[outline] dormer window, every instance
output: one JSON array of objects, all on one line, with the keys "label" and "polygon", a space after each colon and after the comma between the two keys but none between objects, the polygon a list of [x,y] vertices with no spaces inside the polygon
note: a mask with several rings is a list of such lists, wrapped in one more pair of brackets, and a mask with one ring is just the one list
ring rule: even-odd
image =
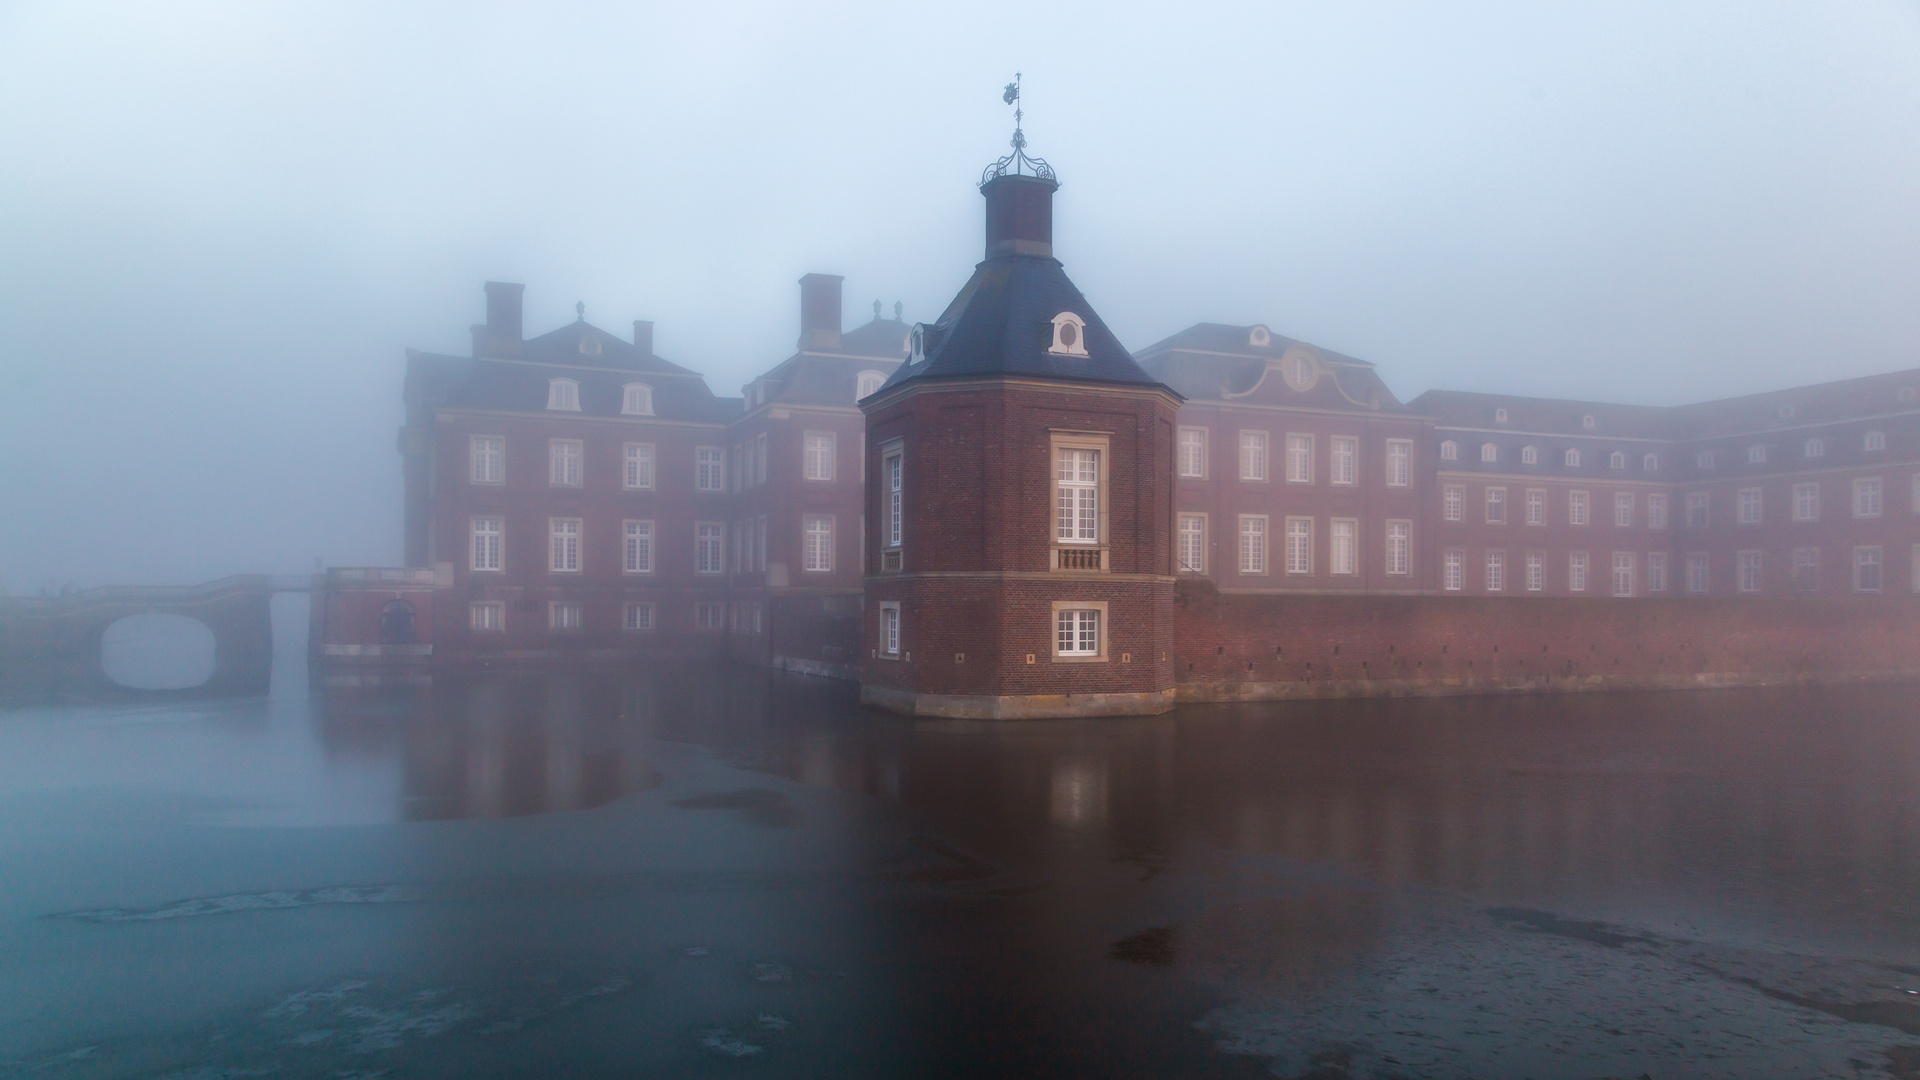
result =
[{"label": "dormer window", "polygon": [[1804,443],[1803,456],[1807,458],[1816,458],[1823,457],[1825,448],[1823,439],[1817,438],[1811,438]]},{"label": "dormer window", "polygon": [[1296,391],[1303,392],[1312,388],[1317,380],[1318,371],[1316,363],[1312,357],[1303,352],[1295,351],[1283,359],[1282,368],[1283,377],[1288,386]]},{"label": "dormer window", "polygon": [[579,339],[578,350],[582,355],[598,356],[602,354],[602,345],[599,338],[590,334],[586,334]]},{"label": "dormer window", "polygon": [[1537,465],[1539,461],[1539,452],[1537,447],[1532,445],[1528,445],[1522,448],[1521,455],[1521,461],[1523,465]]},{"label": "dormer window", "polygon": [[1864,451],[1884,451],[1886,447],[1886,434],[1882,431],[1874,430],[1866,433],[1863,442]]},{"label": "dormer window", "polygon": [[1657,471],[1659,467],[1659,459],[1657,454],[1649,453],[1643,456],[1643,470],[1649,472]]},{"label": "dormer window", "polygon": [[1609,464],[1612,469],[1623,470],[1627,468],[1627,458],[1624,452],[1617,450],[1611,453]]},{"label": "dormer window", "polygon": [[652,388],[644,383],[629,383],[624,386],[622,415],[632,415],[649,416],[654,414]]},{"label": "dormer window", "polygon": [[1565,451],[1564,458],[1565,467],[1576,468],[1581,465],[1581,456],[1580,451],[1576,448],[1569,448]]},{"label": "dormer window", "polygon": [[883,372],[868,370],[859,373],[856,380],[856,402],[876,392],[884,384],[886,377]]},{"label": "dormer window", "polygon": [[1459,455],[1459,444],[1452,440],[1442,441],[1440,448],[1440,459],[1448,461],[1458,460]]},{"label": "dormer window", "polygon": [[1761,444],[1747,447],[1746,458],[1748,464],[1764,464],[1767,460],[1767,448]]},{"label": "dormer window", "polygon": [[1482,463],[1496,463],[1499,459],[1498,447],[1492,443],[1484,443],[1480,449],[1480,459]]},{"label": "dormer window", "polygon": [[1077,356],[1082,357],[1087,356],[1084,340],[1085,321],[1078,315],[1070,311],[1063,311],[1052,318],[1053,333],[1051,346],[1048,351],[1053,355]]},{"label": "dormer window", "polygon": [[1596,427],[1596,419],[1593,415],[1589,414],[1582,417],[1582,425],[1584,429],[1591,430]]},{"label": "dormer window", "polygon": [[1701,470],[1705,471],[1709,471],[1713,469],[1715,464],[1715,459],[1713,451],[1699,451],[1696,456],[1696,467]]},{"label": "dormer window", "polygon": [[915,324],[909,335],[909,354],[907,362],[909,366],[925,362],[925,329],[924,324]]},{"label": "dormer window", "polygon": [[1262,325],[1255,325],[1249,331],[1249,346],[1255,348],[1268,348],[1271,343],[1271,336],[1268,328]]},{"label": "dormer window", "polygon": [[549,380],[549,395],[546,409],[562,411],[579,411],[578,383],[573,379],[557,378]]},{"label": "dormer window", "polygon": [[1494,412],[1494,422],[1503,424],[1508,422],[1508,411],[1504,408],[1497,408]]}]

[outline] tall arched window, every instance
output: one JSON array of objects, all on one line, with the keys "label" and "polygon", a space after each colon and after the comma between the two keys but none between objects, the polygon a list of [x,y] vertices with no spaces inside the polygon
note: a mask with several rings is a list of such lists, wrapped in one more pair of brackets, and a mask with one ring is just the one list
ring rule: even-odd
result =
[{"label": "tall arched window", "polygon": [[549,380],[549,396],[546,408],[550,410],[580,411],[578,391],[578,383],[573,379],[557,378]]},{"label": "tall arched window", "polygon": [[623,415],[634,415],[649,416],[654,414],[652,389],[649,385],[642,383],[629,383],[624,386],[622,411]]}]

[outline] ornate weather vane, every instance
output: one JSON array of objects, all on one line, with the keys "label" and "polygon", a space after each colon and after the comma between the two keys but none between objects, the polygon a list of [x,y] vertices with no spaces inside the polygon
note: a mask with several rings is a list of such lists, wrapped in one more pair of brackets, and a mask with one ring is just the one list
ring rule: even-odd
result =
[{"label": "ornate weather vane", "polygon": [[1054,169],[1043,159],[1026,155],[1025,150],[1027,143],[1022,127],[1024,114],[1021,104],[1021,73],[1016,72],[1015,80],[1004,87],[1002,97],[1004,103],[1014,105],[1016,125],[1010,143],[1013,153],[998,160],[983,171],[981,182],[982,186],[997,177],[1005,175],[1026,175],[1029,168],[1032,175],[1045,180],[1056,180]]}]

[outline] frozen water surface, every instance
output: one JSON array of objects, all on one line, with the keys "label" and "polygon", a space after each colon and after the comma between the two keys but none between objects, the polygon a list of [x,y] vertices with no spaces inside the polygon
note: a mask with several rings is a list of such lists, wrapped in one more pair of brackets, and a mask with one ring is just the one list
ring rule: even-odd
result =
[{"label": "frozen water surface", "polygon": [[1349,1077],[1920,1076],[1920,720],[1904,688],[1206,707],[1146,720],[1000,723],[915,722],[861,710],[849,685],[735,669],[702,668],[446,680],[423,692],[310,696],[295,655],[262,701],[15,708],[0,717],[0,1075],[38,1078],[312,1076],[1126,1075]]}]

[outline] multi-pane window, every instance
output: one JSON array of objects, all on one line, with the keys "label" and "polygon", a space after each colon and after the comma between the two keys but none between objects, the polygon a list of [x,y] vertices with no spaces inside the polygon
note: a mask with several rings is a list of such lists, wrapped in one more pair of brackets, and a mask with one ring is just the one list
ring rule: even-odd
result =
[{"label": "multi-pane window", "polygon": [[1410,543],[1411,521],[1393,520],[1386,523],[1386,563],[1385,572],[1390,575],[1406,575],[1411,573]]},{"label": "multi-pane window", "polygon": [[1706,593],[1709,587],[1709,555],[1704,552],[1695,552],[1687,554],[1686,571],[1686,591],[1690,593]]},{"label": "multi-pane window", "polygon": [[623,571],[627,573],[644,574],[653,573],[653,521],[629,520],[623,524]]},{"label": "multi-pane window", "polygon": [[829,572],[833,570],[833,518],[828,515],[804,515],[802,521],[802,565],[805,572]]},{"label": "multi-pane window", "polygon": [[653,415],[653,398],[651,386],[640,383],[629,383],[623,387],[622,415]]},{"label": "multi-pane window", "polygon": [[1709,493],[1700,492],[1687,494],[1685,505],[1685,527],[1689,529],[1703,529],[1709,526]]},{"label": "multi-pane window", "polygon": [[550,379],[549,384],[549,397],[547,405],[548,410],[571,411],[579,411],[578,383],[570,379]]},{"label": "multi-pane window", "polygon": [[1659,467],[1659,459],[1657,454],[1653,453],[1648,453],[1643,456],[1643,470],[1649,472],[1657,471]]},{"label": "multi-pane window", "polygon": [[1496,463],[1500,459],[1497,445],[1489,442],[1482,445],[1480,449],[1480,462],[1485,463]]},{"label": "multi-pane window", "polygon": [[651,631],[654,627],[654,606],[653,602],[629,601],[624,604],[622,628],[627,631]]},{"label": "multi-pane window", "polygon": [[724,615],[722,603],[703,600],[695,604],[695,629],[701,631],[717,631],[722,628]]},{"label": "multi-pane window", "polygon": [[1267,520],[1265,516],[1244,515],[1239,518],[1239,561],[1241,574],[1266,574],[1266,532]]},{"label": "multi-pane window", "polygon": [[903,453],[895,452],[884,457],[883,470],[887,493],[887,547],[898,548],[902,545],[903,520]]},{"label": "multi-pane window", "polygon": [[1507,520],[1505,495],[1507,490],[1503,487],[1488,487],[1485,491],[1485,510],[1486,522],[1490,524],[1505,524]]},{"label": "multi-pane window", "polygon": [[550,518],[550,571],[571,573],[581,571],[581,518]]},{"label": "multi-pane window", "polygon": [[1701,451],[1696,454],[1696,468],[1703,471],[1709,471],[1715,468],[1715,454],[1711,451]]},{"label": "multi-pane window", "polygon": [[856,382],[856,402],[876,392],[885,381],[886,377],[884,373],[870,370],[859,373]]},{"label": "multi-pane window", "polygon": [[1655,593],[1664,593],[1667,589],[1667,554],[1663,552],[1650,552],[1648,556],[1647,575],[1647,591]]},{"label": "multi-pane window", "polygon": [[1886,437],[1883,431],[1874,430],[1866,433],[1863,440],[1863,449],[1870,452],[1877,451],[1884,451],[1886,447]]},{"label": "multi-pane window", "polygon": [[804,478],[809,481],[831,481],[835,479],[835,435],[830,432],[805,432],[804,437]]},{"label": "multi-pane window", "polygon": [[1589,556],[1587,552],[1572,552],[1569,558],[1569,590],[1575,592],[1584,592],[1587,588],[1587,576],[1589,568]]},{"label": "multi-pane window", "polygon": [[1792,520],[1798,522],[1813,522],[1819,520],[1819,485],[1815,483],[1799,483],[1792,486]]},{"label": "multi-pane window", "polygon": [[1267,477],[1267,433],[1256,431],[1241,431],[1240,436],[1240,479],[1246,481],[1265,481]]},{"label": "multi-pane window", "polygon": [[1096,609],[1061,609],[1056,613],[1057,655],[1091,657],[1100,655],[1100,611]]},{"label": "multi-pane window", "polygon": [[1624,470],[1627,466],[1627,458],[1624,452],[1616,450],[1611,453],[1609,460],[1610,468],[1618,470]]},{"label": "multi-pane window", "polygon": [[1544,575],[1545,553],[1540,551],[1528,551],[1525,557],[1525,586],[1528,591],[1537,592],[1544,590]]},{"label": "multi-pane window", "polygon": [[1206,449],[1207,429],[1198,427],[1181,427],[1178,433],[1178,460],[1179,476],[1186,478],[1203,478],[1206,474]]},{"label": "multi-pane window", "polygon": [[1757,593],[1761,591],[1762,581],[1762,552],[1755,550],[1744,550],[1736,552],[1736,587],[1740,593]]},{"label": "multi-pane window", "polygon": [[470,568],[475,571],[498,571],[502,569],[502,556],[504,519],[499,517],[476,517],[471,520],[471,553]]},{"label": "multi-pane window", "polygon": [[1357,573],[1357,541],[1358,523],[1356,519],[1343,519],[1335,518],[1330,523],[1330,573],[1349,575]]},{"label": "multi-pane window", "polygon": [[1736,496],[1737,520],[1740,525],[1757,524],[1761,522],[1761,488],[1742,488],[1737,491]]},{"label": "multi-pane window", "polygon": [[549,602],[550,630],[557,632],[574,632],[582,629],[582,606],[578,602],[562,601]]},{"label": "multi-pane window", "polygon": [[583,446],[581,440],[563,439],[552,439],[550,443],[550,484],[562,486],[581,486],[583,473]]},{"label": "multi-pane window", "polygon": [[654,488],[654,444],[630,443],[624,446],[623,486],[630,490],[645,490]]},{"label": "multi-pane window", "polygon": [[701,574],[719,574],[724,572],[724,524],[719,522],[698,522],[696,526],[696,549],[695,572]]},{"label": "multi-pane window", "polygon": [[1357,482],[1357,468],[1358,442],[1357,438],[1335,436],[1331,440],[1330,482],[1334,484],[1351,485]]},{"label": "multi-pane window", "polygon": [[475,435],[470,437],[470,481],[476,483],[504,483],[504,436]]},{"label": "multi-pane window", "polygon": [[1521,463],[1524,465],[1537,465],[1539,461],[1539,452],[1537,447],[1533,445],[1525,445],[1521,451]]},{"label": "multi-pane window", "polygon": [[1792,576],[1794,588],[1798,591],[1809,592],[1817,591],[1819,586],[1819,549],[1815,547],[1793,548],[1791,555]]},{"label": "multi-pane window", "polygon": [[1650,493],[1647,498],[1647,519],[1648,527],[1652,529],[1666,529],[1668,524],[1668,496],[1664,493]]},{"label": "multi-pane window", "polygon": [[1447,440],[1440,444],[1439,453],[1440,459],[1444,461],[1453,461],[1458,459],[1459,444],[1452,440]]},{"label": "multi-pane window", "polygon": [[1618,527],[1629,527],[1633,525],[1635,496],[1630,492],[1616,492],[1614,502],[1614,524]]},{"label": "multi-pane window", "polygon": [[1442,588],[1447,591],[1461,591],[1464,586],[1464,566],[1465,552],[1460,549],[1448,549],[1443,552],[1442,575]]},{"label": "multi-pane window", "polygon": [[1099,542],[1099,512],[1100,450],[1080,447],[1058,447],[1056,463],[1056,541],[1062,543],[1091,544]]},{"label": "multi-pane window", "polygon": [[500,601],[479,601],[470,604],[470,631],[499,632],[504,630],[505,603]]},{"label": "multi-pane window", "polygon": [[725,490],[725,450],[720,447],[697,447],[696,454],[695,490],[702,492],[720,492]]},{"label": "multi-pane window", "polygon": [[1853,577],[1853,588],[1855,592],[1879,592],[1882,588],[1882,569],[1881,548],[1877,546],[1862,546],[1854,548]]},{"label": "multi-pane window", "polygon": [[1386,482],[1388,487],[1405,487],[1410,485],[1410,467],[1412,444],[1411,440],[1388,440],[1386,444]]},{"label": "multi-pane window", "polygon": [[1311,518],[1291,517],[1285,521],[1286,534],[1285,539],[1286,573],[1296,575],[1312,573],[1312,534],[1313,522]]},{"label": "multi-pane window", "polygon": [[1768,460],[1767,449],[1764,445],[1754,445],[1747,448],[1746,459],[1748,464],[1763,464]]},{"label": "multi-pane window", "polygon": [[1506,562],[1504,550],[1490,550],[1485,553],[1486,558],[1485,573],[1485,587],[1488,592],[1504,591],[1504,578]]},{"label": "multi-pane window", "polygon": [[1853,482],[1853,517],[1858,518],[1879,518],[1882,513],[1882,484],[1879,477],[1856,478]]},{"label": "multi-pane window", "polygon": [[1313,479],[1313,436],[1304,434],[1287,434],[1286,439],[1286,480],[1290,483],[1311,483]]},{"label": "multi-pane window", "polygon": [[1569,524],[1575,526],[1586,526],[1589,522],[1589,493],[1584,491],[1569,492]]},{"label": "multi-pane window", "polygon": [[1568,448],[1564,454],[1564,466],[1571,468],[1578,468],[1581,464],[1581,456],[1580,451],[1576,448]]},{"label": "multi-pane window", "polygon": [[1546,524],[1546,491],[1541,489],[1528,489],[1525,493],[1525,503],[1524,507],[1525,523],[1532,526],[1540,526]]},{"label": "multi-pane window", "polygon": [[882,655],[896,657],[901,654],[901,613],[898,603],[882,603],[879,612],[879,644]]},{"label": "multi-pane window", "polygon": [[1459,522],[1464,520],[1464,505],[1465,487],[1461,485],[1444,485],[1443,490],[1443,520],[1450,522]]},{"label": "multi-pane window", "polygon": [[1198,514],[1183,514],[1179,516],[1178,541],[1179,570],[1187,572],[1205,572],[1205,516]]},{"label": "multi-pane window", "polygon": [[1811,438],[1805,441],[1802,455],[1806,458],[1814,458],[1823,457],[1825,448],[1824,440],[1819,438]]},{"label": "multi-pane window", "polygon": [[1625,552],[1614,552],[1613,557],[1612,584],[1612,595],[1616,597],[1630,597],[1634,595],[1635,568],[1636,558],[1635,553]]}]

